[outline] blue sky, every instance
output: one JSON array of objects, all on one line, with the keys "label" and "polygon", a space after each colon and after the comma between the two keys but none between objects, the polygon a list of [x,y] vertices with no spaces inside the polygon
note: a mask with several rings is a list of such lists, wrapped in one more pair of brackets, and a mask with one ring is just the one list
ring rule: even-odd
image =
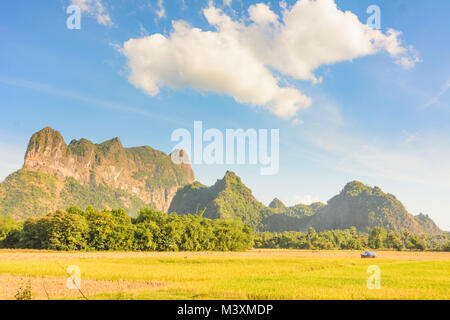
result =
[{"label": "blue sky", "polygon": [[[198,28],[202,37],[209,31],[223,35],[236,35],[226,26],[215,27],[211,22],[217,12],[246,29],[255,19],[262,23],[276,15],[279,23],[283,24],[283,10],[292,10],[297,1],[234,1],[167,0],[144,1],[72,0],[84,6],[80,31],[66,28],[66,10],[72,1],[48,1],[44,3],[19,0],[0,3],[0,33],[2,37],[0,56],[0,180],[21,167],[26,146],[31,135],[47,125],[59,130],[67,142],[84,137],[98,143],[119,135],[125,146],[148,145],[169,153],[175,144],[169,138],[176,128],[192,129],[194,120],[201,120],[206,128],[228,129],[247,128],[280,129],[280,172],[273,176],[260,176],[259,166],[195,165],[194,169],[197,180],[210,186],[229,169],[234,170],[253,191],[256,197],[266,204],[276,196],[288,204],[311,200],[327,201],[349,181],[359,180],[396,195],[412,214],[427,213],[444,229],[450,230],[450,65],[449,20],[450,4],[447,0],[371,1],[336,0],[337,10],[354,14],[362,24],[368,19],[366,9],[373,3],[381,8],[382,48],[373,52],[363,49],[364,43],[337,37],[339,27],[321,34],[314,31],[333,21],[333,15],[320,17],[306,25],[294,20],[293,34],[305,26],[306,32],[298,56],[289,61],[289,51],[274,47],[269,58],[262,49],[254,65],[267,73],[267,82],[251,76],[251,71],[239,70],[250,76],[245,81],[265,84],[277,79],[271,102],[258,104],[261,88],[250,87],[248,94],[239,96],[232,84],[219,83],[216,90],[207,90],[209,84],[214,87],[217,73],[212,72],[210,84],[189,74],[186,66],[175,65],[174,69],[186,71],[184,76],[173,75],[170,57],[160,50],[152,51],[142,39],[157,34],[163,35],[170,48],[180,48],[179,55],[187,59],[192,58],[192,49],[201,56],[209,45],[189,47],[190,32],[186,38],[174,31],[174,21],[188,21],[188,31]],[[158,88],[154,92],[148,78],[156,67],[144,67],[146,62],[155,60],[158,56],[157,66],[168,64],[158,75]],[[405,52],[398,55],[386,40],[389,28],[401,31],[397,38]],[[294,99],[281,102],[277,91],[287,87],[293,89]],[[334,42],[344,46],[344,57],[336,58]],[[309,42],[324,44],[320,52],[308,51]],[[246,59],[245,50],[229,51],[239,59]],[[265,43],[256,41],[249,50],[264,48]],[[399,62],[404,55],[414,66]],[[123,50],[131,38],[136,45]],[[252,7],[262,9],[251,15],[248,8]],[[235,62],[224,57],[224,65]],[[311,75],[322,80],[314,84]],[[210,8],[209,20],[203,10]],[[277,39],[277,29],[269,29]],[[325,62],[317,60],[322,55]],[[246,33],[238,34],[245,39]]]}]

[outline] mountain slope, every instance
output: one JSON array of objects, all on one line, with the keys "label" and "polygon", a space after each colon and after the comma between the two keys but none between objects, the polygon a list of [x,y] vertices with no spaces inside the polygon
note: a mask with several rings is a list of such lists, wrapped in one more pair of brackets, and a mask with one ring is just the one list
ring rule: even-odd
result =
[{"label": "mountain slope", "polygon": [[188,214],[203,213],[204,217],[215,219],[229,219],[238,218],[257,229],[260,228],[260,224],[264,213],[268,209],[261,203],[256,200],[250,189],[246,187],[235,173],[231,172],[227,172],[222,180],[218,180],[213,186],[207,187],[197,182],[195,182],[180,189],[173,199],[168,212],[175,212],[179,214]]},{"label": "mountain slope", "polygon": [[353,181],[346,185],[340,194],[329,200],[327,205],[322,208],[314,215],[305,221],[304,231],[313,226],[317,231],[332,229],[345,229],[354,226],[361,231],[366,231],[374,227],[380,226],[397,232],[407,230],[415,234],[425,232],[421,225],[417,222],[413,215],[408,212],[400,201],[393,195],[384,193],[380,188],[376,187],[372,188],[357,181]]},{"label": "mountain slope", "polygon": [[166,210],[179,187],[190,183],[195,179],[190,165],[177,165],[172,162],[170,156],[146,146],[134,148],[124,148],[120,140],[116,138],[100,144],[95,144],[86,139],[74,140],[67,146],[59,132],[47,127],[32,136],[27,149],[23,169],[9,176],[0,185],[0,215],[18,219],[45,215],[50,211],[69,206],[85,207],[91,205],[98,209],[123,207],[132,213],[149,204],[161,210]]}]

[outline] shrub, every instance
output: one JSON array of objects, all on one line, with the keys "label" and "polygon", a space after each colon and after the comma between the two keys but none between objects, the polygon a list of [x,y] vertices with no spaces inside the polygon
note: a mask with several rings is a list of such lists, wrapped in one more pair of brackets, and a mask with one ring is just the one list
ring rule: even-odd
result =
[{"label": "shrub", "polygon": [[32,296],[31,283],[29,280],[25,285],[23,284],[22,283],[15,295],[15,299],[18,300],[32,300]]}]

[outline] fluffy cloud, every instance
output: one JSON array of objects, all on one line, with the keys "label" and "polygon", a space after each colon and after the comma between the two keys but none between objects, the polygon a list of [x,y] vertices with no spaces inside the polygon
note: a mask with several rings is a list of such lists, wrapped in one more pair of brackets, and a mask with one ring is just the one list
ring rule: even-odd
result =
[{"label": "fluffy cloud", "polygon": [[101,1],[102,0],[71,0],[71,4],[80,7],[81,11],[89,14],[95,17],[98,23],[103,25],[106,26],[110,26],[112,25],[112,21],[110,16],[106,11],[106,10]]},{"label": "fluffy cloud", "polygon": [[183,21],[175,21],[170,35],[155,34],[139,39],[131,39],[124,43],[122,51],[127,58],[130,71],[129,82],[152,96],[156,96],[164,85],[174,89],[191,88],[200,92],[213,92],[232,96],[238,102],[265,108],[282,118],[293,118],[301,108],[309,107],[312,100],[293,86],[280,86],[280,76],[288,77],[298,80],[307,80],[316,83],[322,81],[313,74],[319,66],[332,64],[374,54],[383,50],[387,52],[400,64],[409,69],[419,60],[411,54],[413,48],[406,48],[401,44],[399,31],[388,30],[385,34],[378,30],[373,30],[358,20],[357,16],[352,13],[339,10],[333,0],[300,0],[290,7],[284,6],[281,16],[272,11],[268,5],[261,3],[250,6],[248,10],[249,17],[247,23],[242,20],[236,21],[211,3],[202,12],[214,31],[206,31],[194,27]]},{"label": "fluffy cloud", "polygon": [[166,85],[172,88],[193,88],[202,92],[210,92],[225,93],[232,96],[239,102],[254,105],[265,106],[280,117],[289,117],[295,114],[300,107],[309,105],[310,100],[294,88],[282,88],[278,86],[277,80],[272,74],[251,52],[240,46],[238,41],[224,34],[216,32],[206,32],[192,28],[184,22],[176,22],[170,38],[157,34],[142,39],[130,40],[124,44],[123,52],[129,59],[129,65],[131,72],[129,79],[135,86],[141,88],[150,95],[156,96],[159,92],[161,86]]},{"label": "fluffy cloud", "polygon": [[255,5],[250,6],[248,10],[250,18],[254,23],[259,24],[266,24],[271,23],[276,24],[278,20],[279,17],[272,11],[270,9],[267,4],[260,3]]}]

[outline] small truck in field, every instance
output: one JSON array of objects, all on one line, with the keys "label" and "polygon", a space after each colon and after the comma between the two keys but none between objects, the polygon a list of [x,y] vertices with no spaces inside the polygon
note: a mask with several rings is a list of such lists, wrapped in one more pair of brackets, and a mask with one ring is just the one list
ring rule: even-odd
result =
[{"label": "small truck in field", "polygon": [[376,258],[376,254],[375,253],[370,251],[367,251],[361,254],[361,258]]}]

